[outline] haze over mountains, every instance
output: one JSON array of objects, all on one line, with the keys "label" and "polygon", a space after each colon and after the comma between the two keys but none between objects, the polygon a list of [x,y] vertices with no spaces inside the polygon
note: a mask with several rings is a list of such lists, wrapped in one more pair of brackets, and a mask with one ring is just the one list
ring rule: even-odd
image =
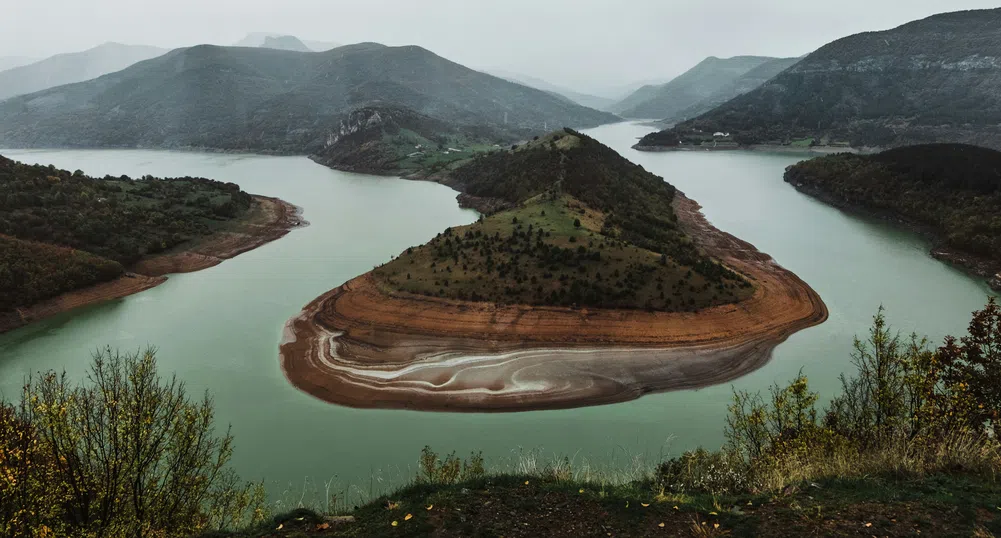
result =
[{"label": "haze over mountains", "polygon": [[644,86],[608,109],[625,117],[644,119],[660,119],[672,117],[726,89],[750,71],[776,59],[758,56],[740,56],[726,59],[709,57],[688,71],[667,83],[659,86]]},{"label": "haze over mountains", "polygon": [[802,58],[776,58],[763,63],[737,78],[725,84],[707,97],[684,109],[677,111],[662,120],[668,123],[675,123],[696,117],[717,107],[739,96],[756,89],[782,72],[796,64]]},{"label": "haze over mountains", "polygon": [[885,147],[927,142],[958,142],[1001,148],[1001,9],[940,14],[886,31],[857,34],[828,44],[758,88],[680,126],[675,130],[654,134],[643,140],[642,145],[676,145],[685,131],[732,132],[739,143],[787,143],[797,139],[816,142]]},{"label": "haze over mountains", "polygon": [[580,92],[575,90],[553,84],[539,78],[517,73],[498,70],[489,70],[488,73],[501,78],[520,84],[562,96],[578,104],[599,110],[606,110],[615,103],[615,99]]},{"label": "haze over mountains", "polygon": [[302,52],[313,52],[313,50],[308,47],[300,40],[293,36],[281,36],[277,37],[266,37],[261,47],[282,50]]},{"label": "haze over mountains", "polygon": [[46,59],[0,72],[0,100],[19,95],[27,94],[62,85],[85,81],[110,73],[121,70],[138,62],[165,54],[166,50],[155,47],[107,43],[82,52],[59,54]]},{"label": "haze over mountains", "polygon": [[24,147],[197,147],[310,154],[333,142],[344,127],[342,121],[347,113],[361,107],[387,105],[404,107],[435,119],[461,125],[493,125],[540,131],[557,126],[588,127],[619,120],[616,116],[583,107],[553,95],[471,70],[417,46],[393,47],[370,43],[342,47],[323,53],[303,53],[260,48],[237,48],[205,45],[172,51],[158,58],[94,80],[11,99],[0,104],[0,145]]},{"label": "haze over mountains", "polygon": [[0,56],[0,71],[2,71],[36,62],[37,58],[26,57],[22,56]]},{"label": "haze over mountains", "polygon": [[249,34],[241,40],[233,45],[241,47],[255,47],[278,48],[290,51],[282,46],[282,42],[292,38],[302,43],[309,51],[322,52],[343,46],[339,43],[329,41],[307,40],[285,34],[261,32],[255,32]]}]

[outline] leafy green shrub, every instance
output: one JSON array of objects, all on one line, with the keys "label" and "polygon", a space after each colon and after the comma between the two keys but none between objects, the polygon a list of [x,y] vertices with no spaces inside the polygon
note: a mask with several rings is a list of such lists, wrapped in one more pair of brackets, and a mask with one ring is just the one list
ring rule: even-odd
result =
[{"label": "leafy green shrub", "polygon": [[[12,422],[10,412],[0,413],[0,470],[8,466],[16,473],[14,486],[19,503],[30,511],[30,521],[5,509],[0,500],[0,528],[31,523],[35,529],[47,528],[69,536],[130,536],[187,535],[204,530],[234,528],[264,518],[262,485],[242,484],[227,466],[232,453],[232,436],[214,433],[212,401],[206,396],[200,401],[189,399],[182,382],[162,379],[157,372],[154,349],[124,356],[106,350],[95,355],[86,383],[71,385],[65,374],[47,373],[26,383],[20,409]],[[30,451],[24,452],[25,440],[30,439]]]},{"label": "leafy green shrub", "polygon": [[694,451],[689,451],[660,465],[656,473],[655,484],[661,491],[679,494],[702,494],[725,495],[747,491],[752,488],[747,460],[737,451],[725,450],[711,452],[700,448]]},{"label": "leafy green shrub", "polygon": [[450,453],[443,460],[427,445],[422,450],[419,462],[419,473],[417,478],[418,482],[437,485],[448,485],[463,481],[481,477],[485,475],[484,461],[481,452],[472,453],[468,460],[462,460],[456,456],[454,452]]}]

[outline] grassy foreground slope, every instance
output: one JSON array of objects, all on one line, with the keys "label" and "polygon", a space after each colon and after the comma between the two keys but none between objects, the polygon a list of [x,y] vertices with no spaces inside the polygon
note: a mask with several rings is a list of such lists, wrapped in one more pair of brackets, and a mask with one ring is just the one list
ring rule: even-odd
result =
[{"label": "grassy foreground slope", "polygon": [[[929,230],[938,239],[940,248],[958,253],[955,260],[974,269],[985,276],[993,276],[1001,267],[1001,152],[980,147],[954,144],[935,144],[899,148],[868,156],[840,154],[802,162],[789,168],[784,179],[799,189],[837,205],[870,211],[916,224]],[[971,259],[964,259],[962,254],[971,255]]]},{"label": "grassy foreground slope", "polygon": [[448,229],[427,244],[413,248],[375,271],[376,277],[393,289],[431,296],[509,304],[580,306],[681,311],[740,301],[754,290],[744,278],[705,256],[679,226],[672,206],[676,193],[675,188],[591,138],[566,129],[517,148],[480,155],[453,171],[445,182],[489,206],[507,208],[468,226]]}]

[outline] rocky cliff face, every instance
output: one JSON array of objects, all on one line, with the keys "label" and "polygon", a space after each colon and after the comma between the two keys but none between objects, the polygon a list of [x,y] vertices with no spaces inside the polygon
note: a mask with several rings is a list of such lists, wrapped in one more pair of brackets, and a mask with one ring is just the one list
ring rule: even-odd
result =
[{"label": "rocky cliff face", "polygon": [[[370,129],[382,126],[387,120],[391,121],[392,117],[391,113],[381,112],[377,109],[363,109],[350,112],[345,119],[340,120],[339,125],[334,131],[328,133],[325,144],[325,148],[330,148],[346,137]],[[385,121],[383,118],[383,113],[388,117]]]}]

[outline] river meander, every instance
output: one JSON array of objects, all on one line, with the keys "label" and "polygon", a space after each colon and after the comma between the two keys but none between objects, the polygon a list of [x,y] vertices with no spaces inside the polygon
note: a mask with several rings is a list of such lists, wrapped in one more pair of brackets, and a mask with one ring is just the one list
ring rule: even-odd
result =
[{"label": "river meander", "polygon": [[[117,301],[82,309],[0,336],[0,390],[7,399],[17,398],[25,374],[54,368],[82,377],[92,351],[107,345],[129,351],[155,344],[161,370],[176,373],[196,395],[208,389],[215,400],[218,423],[231,425],[236,440],[235,467],[245,479],[265,479],[273,493],[301,490],[305,479],[320,487],[334,476],[339,486],[356,485],[364,493],[412,476],[422,446],[461,454],[482,450],[489,464],[511,463],[520,447],[541,452],[545,459],[564,454],[576,462],[625,469],[638,457],[648,462],[688,448],[720,446],[731,385],[649,396],[628,403],[570,410],[481,415],[347,409],[323,403],[292,388],[280,372],[276,353],[284,323],[312,299],[450,226],[473,222],[477,214],[458,208],[453,190],[436,184],[340,173],[303,158],[133,150],[0,151],[7,157],[100,175],[201,176],[238,183],[248,192],[278,197],[302,207],[311,226],[203,272],[174,276],[158,288]],[[924,240],[886,224],[845,214],[799,193],[782,181],[783,170],[801,157],[743,152],[640,153],[629,148],[648,128],[617,123],[587,133],[669,181],[699,203],[713,225],[750,242],[801,277],[822,296],[830,310],[829,322],[796,334],[778,348],[770,364],[732,384],[740,390],[765,390],[773,382],[786,382],[802,369],[825,401],[838,387],[837,376],[848,368],[853,334],[863,334],[880,303],[895,327],[939,338],[964,331],[970,312],[982,306],[991,290],[982,282],[931,258]]]}]

